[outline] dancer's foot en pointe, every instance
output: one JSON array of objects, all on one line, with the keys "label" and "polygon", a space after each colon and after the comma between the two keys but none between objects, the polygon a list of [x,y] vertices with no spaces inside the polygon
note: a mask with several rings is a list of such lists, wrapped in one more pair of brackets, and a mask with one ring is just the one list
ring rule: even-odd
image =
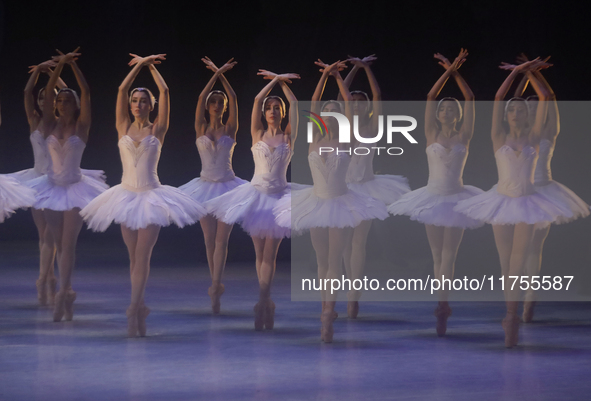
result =
[{"label": "dancer's foot en pointe", "polygon": [[39,278],[36,282],[36,286],[38,295],[38,302],[40,306],[46,306],[47,304],[47,289],[46,282]]},{"label": "dancer's foot en pointe", "polygon": [[518,339],[520,319],[518,315],[512,313],[508,313],[504,319],[503,318],[502,326],[505,332],[505,346],[508,348],[512,348],[518,344]]},{"label": "dancer's foot en pointe", "polygon": [[225,290],[225,289],[224,285],[220,283],[221,284],[215,285],[212,284],[212,286],[208,288],[208,295],[210,296],[211,300],[212,311],[215,315],[220,313],[221,304],[220,299]]},{"label": "dancer's foot en pointe", "polygon": [[321,339],[323,342],[330,343],[333,341],[333,337],[334,333],[333,323],[336,319],[338,315],[335,311],[327,310],[322,312],[321,317]]},{"label": "dancer's foot en pointe", "polygon": [[65,313],[65,307],[67,291],[62,289],[60,289],[60,291],[56,294],[55,299],[55,303],[53,315],[53,321],[56,322],[60,322],[62,319]]},{"label": "dancer's foot en pointe", "polygon": [[262,331],[264,328],[266,320],[267,307],[267,303],[266,300],[260,300],[254,307],[255,321],[254,319],[255,330],[258,331]]},{"label": "dancer's foot en pointe", "polygon": [[438,306],[434,312],[434,316],[437,318],[436,329],[437,334],[440,338],[446,334],[447,326],[447,320],[452,313],[452,311],[447,302],[439,302]]},{"label": "dancer's foot en pointe", "polygon": [[73,307],[74,302],[76,299],[76,292],[75,292],[70,288],[66,293],[65,299],[64,310],[64,317],[66,321],[72,321],[74,312]]},{"label": "dancer's foot en pointe", "polygon": [[138,336],[138,326],[139,328],[138,319],[138,311],[139,309],[137,304],[131,303],[126,312],[127,319],[128,323],[127,332],[127,336],[131,338]]}]

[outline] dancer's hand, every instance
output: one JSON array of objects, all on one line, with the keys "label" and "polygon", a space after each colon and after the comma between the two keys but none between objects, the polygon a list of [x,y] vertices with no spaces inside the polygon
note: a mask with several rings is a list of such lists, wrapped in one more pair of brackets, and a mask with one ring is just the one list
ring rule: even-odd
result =
[{"label": "dancer's hand", "polygon": [[237,63],[238,62],[234,61],[233,62],[234,58],[232,58],[226,62],[220,69],[219,67],[219,73],[222,74],[232,69]]},{"label": "dancer's hand", "polygon": [[376,58],[374,53],[373,55],[367,56],[362,59],[348,55],[348,59],[345,61],[347,61],[356,66],[360,68],[362,68],[366,66],[370,66],[373,62],[373,61],[377,60],[377,56]]},{"label": "dancer's hand", "polygon": [[158,54],[145,57],[142,57],[136,54],[130,53],[128,55],[132,56],[132,60],[128,63],[129,66],[133,66],[139,63],[141,66],[156,64],[161,64],[161,61],[166,60],[166,54]]},{"label": "dancer's hand", "polygon": [[32,65],[28,67],[29,69],[29,73],[33,72],[37,69],[41,73],[51,73],[51,68],[55,67],[58,64],[52,60],[48,60],[46,61],[41,63],[37,65]]},{"label": "dancer's hand", "polygon": [[450,68],[451,66],[451,62],[445,57],[441,54],[439,53],[435,53],[433,57],[439,60],[438,64],[444,67],[446,70]]},{"label": "dancer's hand", "polygon": [[60,54],[52,57],[52,60],[56,63],[58,63],[62,61],[65,63],[70,64],[76,61],[81,54],[82,53],[77,53],[81,46],[78,46],[74,51],[69,53],[65,54],[58,49],[55,50]]}]

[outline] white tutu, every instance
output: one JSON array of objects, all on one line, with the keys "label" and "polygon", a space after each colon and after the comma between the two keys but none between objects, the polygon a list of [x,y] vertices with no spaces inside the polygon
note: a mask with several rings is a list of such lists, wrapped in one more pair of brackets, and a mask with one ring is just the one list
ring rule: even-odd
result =
[{"label": "white tutu", "polygon": [[559,217],[552,223],[559,224],[567,223],[577,219],[586,217],[590,215],[589,205],[587,204],[571,190],[562,184],[555,181],[550,181],[549,183],[539,186],[534,184],[536,191],[554,202],[563,204],[570,209],[573,214],[573,216],[569,218],[565,217]]},{"label": "white tutu", "polygon": [[476,187],[468,185],[464,185],[462,191],[455,194],[447,195],[436,194],[429,191],[428,187],[423,187],[405,194],[397,201],[392,204],[388,207],[388,212],[394,215],[407,215],[413,220],[430,225],[471,229],[479,227],[483,225],[481,221],[466,216],[460,213],[454,211],[455,206],[461,201],[471,198],[484,192],[480,189]]},{"label": "white tutu", "polygon": [[290,193],[291,187],[289,183],[282,191],[273,193],[267,194],[255,188],[252,184],[248,182],[214,199],[209,201],[205,204],[207,211],[218,219],[227,224],[232,224],[239,223],[244,231],[245,231],[251,236],[259,237],[263,238],[267,237],[278,238],[290,237],[291,232],[289,228],[279,226],[275,220],[274,209],[281,197]]},{"label": "white tutu", "polygon": [[351,182],[347,184],[350,189],[359,193],[367,195],[379,200],[387,206],[398,200],[403,195],[411,191],[410,189],[407,178],[399,175],[375,175],[373,179],[359,183]]},{"label": "white tutu", "polygon": [[[27,184],[27,182],[39,178],[45,174],[39,173],[35,168],[31,168],[12,173],[6,175],[11,177],[22,183]],[[94,170],[80,169],[82,174],[87,177],[106,184],[106,176],[103,170]]]},{"label": "white tutu", "polygon": [[206,181],[199,177],[198,177],[179,187],[180,190],[191,196],[191,198],[200,203],[204,203],[225,193],[239,186],[248,182],[248,181],[236,177],[231,180],[223,182],[218,182]]},{"label": "white tutu", "polygon": [[0,175],[0,224],[17,209],[31,207],[35,202],[35,191],[19,182],[14,178],[4,175]]},{"label": "white tutu", "polygon": [[565,205],[551,200],[545,196],[537,192],[527,195],[517,197],[513,197],[502,194],[497,191],[497,184],[492,189],[482,194],[466,200],[459,203],[454,210],[474,219],[480,220],[489,224],[498,225],[524,223],[528,224],[543,223],[552,223],[562,218],[571,219],[574,213]]},{"label": "white tutu", "polygon": [[80,212],[90,229],[94,231],[105,231],[112,222],[124,225],[134,231],[152,225],[167,226],[173,223],[180,227],[193,224],[206,215],[206,210],[183,192],[176,188],[166,185],[162,185],[156,188],[140,192],[131,191],[126,189],[121,184],[113,187],[103,193],[92,201]]},{"label": "white tutu", "polygon": [[37,209],[48,209],[58,211],[66,211],[75,208],[83,208],[93,199],[110,187],[102,182],[87,177],[82,175],[80,180],[75,183],[63,186],[51,183],[47,175],[44,175],[34,180],[27,182],[27,185],[37,191],[36,201],[33,207]]},{"label": "white tutu", "polygon": [[314,186],[298,190],[294,190],[279,201],[274,209],[277,224],[283,227],[289,227],[297,233],[311,228],[324,227],[338,228],[355,227],[365,220],[379,219],[383,220],[389,216],[383,203],[379,199],[350,190],[341,196],[325,199],[318,197],[314,191]]}]

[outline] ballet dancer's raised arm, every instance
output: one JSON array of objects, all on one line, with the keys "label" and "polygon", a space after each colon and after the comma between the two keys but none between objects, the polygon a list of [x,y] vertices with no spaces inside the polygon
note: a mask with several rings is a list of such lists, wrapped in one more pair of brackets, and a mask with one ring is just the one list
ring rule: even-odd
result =
[{"label": "ballet dancer's raised arm", "polygon": [[[475,112],[474,95],[471,89],[459,72],[457,68],[452,74],[453,77],[461,91],[465,99],[463,114],[463,121],[459,133],[463,143],[468,144],[473,137],[475,116]],[[439,53],[436,53],[434,57],[440,60],[439,64],[448,69],[451,65],[448,59]],[[464,58],[469,54],[465,51]]]},{"label": "ballet dancer's raised arm", "polygon": [[208,126],[205,116],[205,111],[207,106],[205,103],[216,81],[219,79],[223,86],[228,98],[228,119],[225,125],[225,134],[234,140],[238,129],[238,110],[236,93],[228,81],[223,74],[233,68],[238,63],[231,59],[219,68],[206,56],[201,60],[206,64],[208,69],[212,70],[214,74],[199,95],[195,116],[195,129],[198,137],[204,135]]},{"label": "ballet dancer's raised arm", "polygon": [[[118,133],[119,139],[127,134],[128,129],[132,122],[129,116],[129,91],[133,83],[139,72],[144,66],[156,64],[160,64],[162,60],[165,60],[165,54],[159,54],[146,57],[142,57],[129,53],[133,58],[128,64],[133,67],[119,87],[116,105],[116,126]],[[168,101],[166,104],[166,127],[168,127]],[[164,83],[166,90],[166,98],[168,98],[168,89]],[[160,94],[161,98],[163,94],[161,90]]]},{"label": "ballet dancer's raised arm", "polygon": [[[491,132],[491,137],[493,144],[493,150],[496,152],[499,148],[505,144],[507,133],[503,127],[503,123],[505,116],[505,105],[503,101],[511,86],[518,74],[525,72],[534,61],[523,63],[513,67],[511,72],[499,88],[495,96],[493,107],[492,125]],[[506,69],[505,65],[501,65],[501,69]]]},{"label": "ballet dancer's raised arm", "polygon": [[[53,61],[57,63],[55,68],[51,75],[45,90],[45,99],[43,109],[43,122],[44,130],[43,135],[46,137],[52,133],[58,119],[54,113],[56,95],[54,91],[63,69],[64,65],[70,64],[74,71],[76,78],[81,89],[81,95],[84,94],[84,103],[80,98],[80,115],[77,120],[75,129],[77,134],[84,141],[86,141],[90,124],[90,97],[88,85],[78,67],[74,68],[74,63],[80,53],[75,52],[77,51],[66,54],[62,54],[53,57]],[[83,115],[82,105],[84,108],[84,117]]]},{"label": "ballet dancer's raised arm", "polygon": [[[425,134],[428,146],[436,141],[439,130],[436,117],[438,104],[435,100],[449,78],[463,63],[468,53],[463,48],[460,53],[434,85],[427,95],[427,99],[425,111]],[[441,64],[445,66],[443,62],[439,62]]]}]

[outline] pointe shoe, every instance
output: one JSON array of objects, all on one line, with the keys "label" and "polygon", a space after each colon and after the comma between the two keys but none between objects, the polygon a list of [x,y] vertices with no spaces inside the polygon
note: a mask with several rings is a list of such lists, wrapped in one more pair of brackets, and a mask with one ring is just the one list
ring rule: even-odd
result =
[{"label": "pointe shoe", "polygon": [[452,311],[448,304],[439,304],[435,310],[433,315],[437,318],[436,329],[437,334],[440,338],[446,334],[447,326],[447,320],[452,313]]},{"label": "pointe shoe", "polygon": [[266,315],[266,302],[264,301],[259,301],[254,307],[255,321],[254,319],[255,330],[258,331],[262,331],[264,328],[265,321]]},{"label": "pointe shoe", "polygon": [[60,322],[64,316],[65,310],[66,295],[67,295],[65,290],[61,290],[56,294],[55,299],[55,303],[53,315],[53,321],[56,322]]},{"label": "pointe shoe", "polygon": [[524,308],[523,312],[522,319],[524,323],[529,323],[533,321],[534,312],[534,308],[536,304],[536,301],[525,301],[524,304]]},{"label": "pointe shoe", "polygon": [[55,277],[51,277],[46,280],[47,295],[46,297],[48,306],[49,305],[53,305],[55,304],[55,300],[56,290],[57,281]]},{"label": "pointe shoe", "polygon": [[131,338],[138,336],[138,308],[137,304],[131,303],[126,312],[127,319],[128,323],[127,332],[127,336]]},{"label": "pointe shoe", "polygon": [[71,321],[73,318],[74,311],[73,306],[74,302],[76,299],[77,294],[71,288],[67,291],[65,299],[65,308],[64,319],[67,321]]},{"label": "pointe shoe", "polygon": [[334,332],[333,323],[338,316],[336,312],[328,310],[322,313],[321,316],[321,340],[326,343],[332,343],[333,339]]},{"label": "pointe shoe", "polygon": [[359,311],[359,305],[358,298],[359,300],[361,294],[360,291],[352,290],[347,293],[348,304],[347,302],[347,313],[348,317],[352,319],[356,319],[358,315]]},{"label": "pointe shoe", "polygon": [[38,298],[38,302],[40,306],[46,306],[47,304],[47,290],[46,283],[40,279],[39,278],[36,282],[37,292]]},{"label": "pointe shoe", "polygon": [[138,326],[138,330],[139,334],[142,338],[146,336],[146,332],[147,330],[145,321],[150,312],[150,310],[147,306],[143,305],[138,309],[137,318]]},{"label": "pointe shoe", "polygon": [[266,308],[264,322],[264,328],[267,330],[272,330],[274,327],[274,322],[275,306],[274,302],[270,299],[269,299],[266,304]]},{"label": "pointe shoe", "polygon": [[208,288],[208,295],[210,296],[211,300],[212,311],[215,315],[220,313],[221,304],[220,299],[222,295],[225,291],[225,288],[223,284],[219,284],[216,289],[212,286]]},{"label": "pointe shoe", "polygon": [[518,344],[518,339],[520,319],[516,314],[507,314],[505,318],[504,318],[502,322],[502,326],[505,332],[505,346],[508,348],[512,348]]}]

